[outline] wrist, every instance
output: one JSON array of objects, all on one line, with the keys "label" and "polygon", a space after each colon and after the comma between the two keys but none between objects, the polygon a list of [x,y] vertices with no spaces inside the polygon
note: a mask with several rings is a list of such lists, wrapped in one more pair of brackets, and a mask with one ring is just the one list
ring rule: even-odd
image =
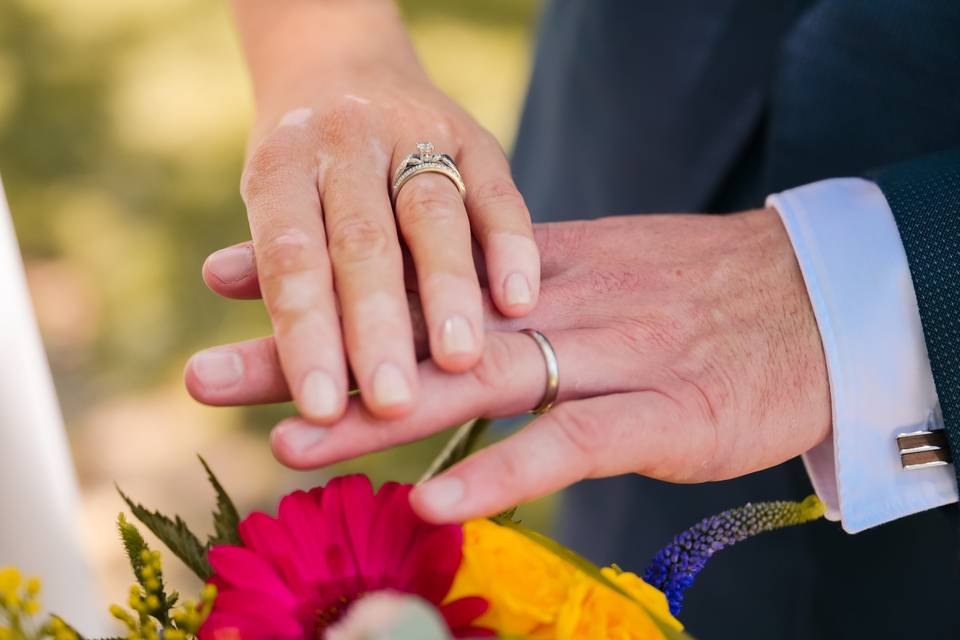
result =
[{"label": "wrist", "polygon": [[763,299],[759,304],[768,318],[767,326],[771,348],[763,396],[770,401],[780,403],[783,417],[793,423],[794,428],[803,432],[804,450],[811,448],[828,437],[831,431],[831,403],[826,361],[819,330],[806,285],[791,240],[776,209],[766,208],[738,214],[750,228],[751,235],[759,244],[755,255],[758,260],[753,270],[764,275],[754,282],[756,294]]},{"label": "wrist", "polygon": [[271,112],[274,107],[285,109],[295,102],[306,102],[317,92],[342,84],[349,84],[353,79],[374,74],[423,75],[398,10],[392,0],[335,0],[315,1],[287,0],[265,3],[260,0],[234,0],[234,8],[247,62],[258,112]]}]

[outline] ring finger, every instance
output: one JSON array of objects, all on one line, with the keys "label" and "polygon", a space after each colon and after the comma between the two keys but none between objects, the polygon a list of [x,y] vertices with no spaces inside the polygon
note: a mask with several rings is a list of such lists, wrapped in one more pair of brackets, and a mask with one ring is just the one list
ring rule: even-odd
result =
[{"label": "ring finger", "polygon": [[[543,398],[547,377],[543,354],[531,338],[516,332],[502,333],[489,333],[482,360],[472,371],[457,375],[442,372],[433,363],[425,362],[420,365],[420,377],[424,388],[423,399],[410,415],[393,420],[384,421],[373,419],[353,401],[342,419],[331,427],[322,427],[296,417],[283,421],[274,430],[271,441],[275,455],[286,465],[297,468],[315,468],[421,438],[479,415],[497,417],[517,414],[537,406]],[[630,390],[633,375],[623,375],[616,363],[616,349],[597,351],[599,332],[593,329],[550,332],[549,337],[558,356],[560,372],[559,401]]]},{"label": "ring finger", "polygon": [[[481,292],[472,253],[470,226],[462,196],[453,180],[440,173],[425,171],[413,176],[401,186],[395,196],[396,217],[399,228],[410,251],[415,265],[418,287],[428,330],[430,349],[434,362],[445,371],[460,372],[469,369],[479,360],[482,349],[483,315]],[[410,148],[403,142],[397,149],[395,165],[400,165]],[[443,149],[433,150],[431,145],[422,147],[421,158],[428,159]]]}]

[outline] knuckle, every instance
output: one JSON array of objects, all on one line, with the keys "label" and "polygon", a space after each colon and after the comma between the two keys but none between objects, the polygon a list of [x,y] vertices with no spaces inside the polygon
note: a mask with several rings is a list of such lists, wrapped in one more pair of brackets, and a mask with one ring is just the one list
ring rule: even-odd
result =
[{"label": "knuckle", "polygon": [[626,265],[621,268],[600,268],[591,270],[587,276],[589,290],[596,292],[601,295],[641,290],[644,278],[636,269],[632,269]]},{"label": "knuckle", "polygon": [[495,473],[490,477],[495,477],[502,486],[509,487],[516,487],[523,477],[526,466],[522,455],[510,447],[506,447],[501,448],[493,458],[495,469]]},{"label": "knuckle", "polygon": [[516,361],[516,356],[508,343],[501,338],[491,335],[485,341],[483,354],[479,363],[469,372],[483,388],[496,389],[501,387],[508,378],[510,372]]},{"label": "knuckle", "polygon": [[496,135],[486,128],[480,127],[473,129],[473,136],[471,139],[471,146],[475,146],[478,149],[491,153],[497,153],[506,160],[506,155],[504,149]]},{"label": "knuckle", "polygon": [[291,154],[288,145],[279,140],[269,139],[258,146],[251,154],[245,166],[241,179],[240,191],[245,202],[249,203],[265,196],[278,193],[282,187],[285,177],[290,172],[290,158]]},{"label": "knuckle", "polygon": [[268,280],[285,275],[304,271],[317,266],[318,262],[315,256],[316,252],[310,250],[309,243],[300,230],[275,234],[256,247],[258,271],[261,277]]},{"label": "knuckle", "polygon": [[387,233],[382,225],[372,220],[358,216],[352,216],[332,224],[329,232],[330,236],[329,241],[331,256],[335,262],[354,262],[363,261],[381,254],[385,251],[388,242]]},{"label": "knuckle", "polygon": [[649,355],[653,353],[662,354],[675,354],[681,352],[685,342],[684,335],[684,326],[682,321],[668,314],[655,311],[651,311],[620,322],[610,328],[621,336],[622,342],[627,348],[636,353]]},{"label": "knuckle", "polygon": [[400,222],[406,225],[416,225],[448,220],[454,216],[459,202],[459,196],[444,176],[431,176],[419,176],[404,187],[400,194],[401,198],[397,208],[397,215]]},{"label": "knuckle", "polygon": [[591,459],[598,443],[603,442],[606,435],[602,423],[587,412],[572,410],[563,404],[553,410],[551,416],[556,427],[556,433],[562,444],[574,454],[580,462],[585,463]]},{"label": "knuckle", "polygon": [[523,196],[511,180],[506,177],[489,181],[478,186],[476,193],[476,200],[480,206],[526,210],[526,205]]},{"label": "knuckle", "polygon": [[344,145],[354,138],[353,133],[364,127],[364,123],[369,121],[371,112],[367,104],[345,97],[341,97],[332,100],[318,117],[318,126],[321,137],[325,144],[335,147]]},{"label": "knuckle", "polygon": [[538,244],[543,254],[552,253],[556,255],[576,254],[580,252],[595,232],[584,221],[573,221],[569,222],[557,222],[538,225],[535,232]]}]

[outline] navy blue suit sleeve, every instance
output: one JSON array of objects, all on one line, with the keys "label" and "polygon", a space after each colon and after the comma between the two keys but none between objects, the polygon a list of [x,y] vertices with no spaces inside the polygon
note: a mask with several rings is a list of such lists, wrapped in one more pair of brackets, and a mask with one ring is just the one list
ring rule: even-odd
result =
[{"label": "navy blue suit sleeve", "polygon": [[956,469],[960,481],[960,148],[877,170],[869,175],[878,185],[886,197],[893,213],[907,256],[915,289],[932,371]]}]

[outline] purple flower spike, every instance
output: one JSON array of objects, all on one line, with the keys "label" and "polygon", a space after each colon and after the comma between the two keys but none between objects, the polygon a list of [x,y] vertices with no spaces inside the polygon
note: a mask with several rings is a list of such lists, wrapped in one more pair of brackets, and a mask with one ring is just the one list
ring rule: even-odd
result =
[{"label": "purple flower spike", "polygon": [[675,617],[681,610],[684,593],[715,552],[758,534],[819,519],[825,514],[826,507],[814,494],[801,502],[789,501],[776,501],[744,505],[705,519],[677,536],[671,543],[659,551],[647,567],[643,579],[666,594],[671,612]]}]

